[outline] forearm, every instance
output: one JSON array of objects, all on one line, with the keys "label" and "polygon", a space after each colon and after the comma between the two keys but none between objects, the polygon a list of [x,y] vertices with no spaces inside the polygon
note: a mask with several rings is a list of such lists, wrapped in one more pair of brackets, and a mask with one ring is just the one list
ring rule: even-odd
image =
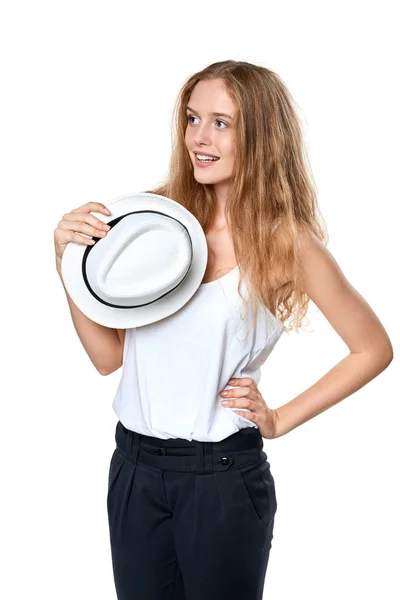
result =
[{"label": "forearm", "polygon": [[338,363],[320,379],[316,383],[289,402],[275,410],[277,419],[275,438],[282,436],[346,398],[361,388],[383,371],[391,362],[390,353],[383,350],[381,353],[372,352],[351,353]]},{"label": "forearm", "polygon": [[105,375],[117,369],[122,363],[123,348],[117,333],[116,329],[105,327],[89,319],[75,304],[69,295],[61,275],[60,265],[57,263],[57,271],[63,286],[67,299],[74,327],[83,346],[93,364],[100,373]]}]

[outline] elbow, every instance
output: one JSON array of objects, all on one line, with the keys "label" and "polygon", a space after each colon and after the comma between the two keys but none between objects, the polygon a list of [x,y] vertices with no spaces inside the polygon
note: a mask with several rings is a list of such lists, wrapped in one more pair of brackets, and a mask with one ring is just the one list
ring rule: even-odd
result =
[{"label": "elbow", "polygon": [[101,374],[99,375],[105,376],[110,374],[112,372],[107,370],[106,370],[98,368],[97,367],[97,371]]},{"label": "elbow", "polygon": [[394,354],[393,351],[393,347],[390,339],[387,335],[387,338],[382,346],[380,354],[381,354],[382,360],[385,366],[385,368],[389,366],[393,359]]},{"label": "elbow", "polygon": [[383,371],[389,366],[392,361],[394,356],[393,347],[391,341],[385,330],[385,332],[381,339],[375,339],[373,346],[369,349],[369,353],[374,359],[377,365]]},{"label": "elbow", "polygon": [[376,348],[374,354],[377,365],[379,366],[380,372],[384,370],[389,366],[392,361],[394,356],[393,353],[393,348],[390,342],[389,343],[381,347],[377,352]]},{"label": "elbow", "polygon": [[101,375],[106,376],[111,374],[118,370],[123,364],[123,348],[119,346],[119,351],[114,354],[110,353],[107,357],[106,364],[95,365],[96,369]]},{"label": "elbow", "polygon": [[385,357],[385,363],[386,367],[388,367],[392,361],[394,356],[393,352],[393,348],[391,344],[386,351],[384,355]]},{"label": "elbow", "polygon": [[111,365],[107,367],[103,368],[99,367],[96,367],[98,372],[102,375],[105,376],[109,375],[113,373],[118,370],[122,366],[122,362],[119,362],[115,365]]},{"label": "elbow", "polygon": [[107,369],[97,369],[100,374],[104,376],[110,375],[111,374],[118,370],[122,365],[118,365],[118,366],[113,368]]}]

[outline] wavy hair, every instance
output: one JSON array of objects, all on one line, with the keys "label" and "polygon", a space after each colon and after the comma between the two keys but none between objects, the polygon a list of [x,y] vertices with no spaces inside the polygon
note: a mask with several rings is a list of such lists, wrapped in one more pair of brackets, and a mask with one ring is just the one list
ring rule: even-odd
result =
[{"label": "wavy hair", "polygon": [[302,290],[299,258],[300,230],[308,236],[315,236],[325,245],[329,242],[326,225],[318,206],[316,189],[303,141],[300,120],[296,112],[294,100],[280,77],[274,72],[264,67],[241,61],[228,60],[211,64],[188,78],[179,93],[174,107],[171,156],[168,174],[160,185],[148,192],[166,196],[181,204],[197,218],[206,234],[212,225],[215,216],[216,198],[212,185],[197,182],[193,174],[193,167],[185,142],[185,132],[187,125],[186,108],[193,89],[200,80],[222,79],[227,93],[237,108],[237,115],[233,125],[236,148],[236,162],[228,193],[225,212],[239,269],[238,291],[246,304],[240,290],[244,278],[249,292],[248,298],[254,308],[261,306],[282,322],[292,321],[285,331],[300,328],[306,316],[310,298]]}]

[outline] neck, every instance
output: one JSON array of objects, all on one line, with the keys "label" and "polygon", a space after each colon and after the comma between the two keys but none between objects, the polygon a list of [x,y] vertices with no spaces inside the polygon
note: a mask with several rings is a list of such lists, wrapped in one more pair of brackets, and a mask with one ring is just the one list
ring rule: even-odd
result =
[{"label": "neck", "polygon": [[217,184],[214,184],[213,188],[216,196],[216,219],[220,219],[224,218],[228,192],[229,186],[226,182],[222,182]]}]

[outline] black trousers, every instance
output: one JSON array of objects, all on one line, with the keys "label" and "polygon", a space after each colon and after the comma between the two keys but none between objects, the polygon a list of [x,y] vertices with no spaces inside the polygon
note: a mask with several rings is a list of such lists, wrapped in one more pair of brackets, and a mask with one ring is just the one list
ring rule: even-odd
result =
[{"label": "black trousers", "polygon": [[245,428],[219,442],[204,442],[182,439],[162,439],[127,430],[119,420],[116,427],[116,448],[111,459],[108,484],[107,504],[113,571],[118,600],[259,600],[263,598],[264,583],[273,534],[274,519],[277,507],[274,481],[259,430],[252,427]]}]

